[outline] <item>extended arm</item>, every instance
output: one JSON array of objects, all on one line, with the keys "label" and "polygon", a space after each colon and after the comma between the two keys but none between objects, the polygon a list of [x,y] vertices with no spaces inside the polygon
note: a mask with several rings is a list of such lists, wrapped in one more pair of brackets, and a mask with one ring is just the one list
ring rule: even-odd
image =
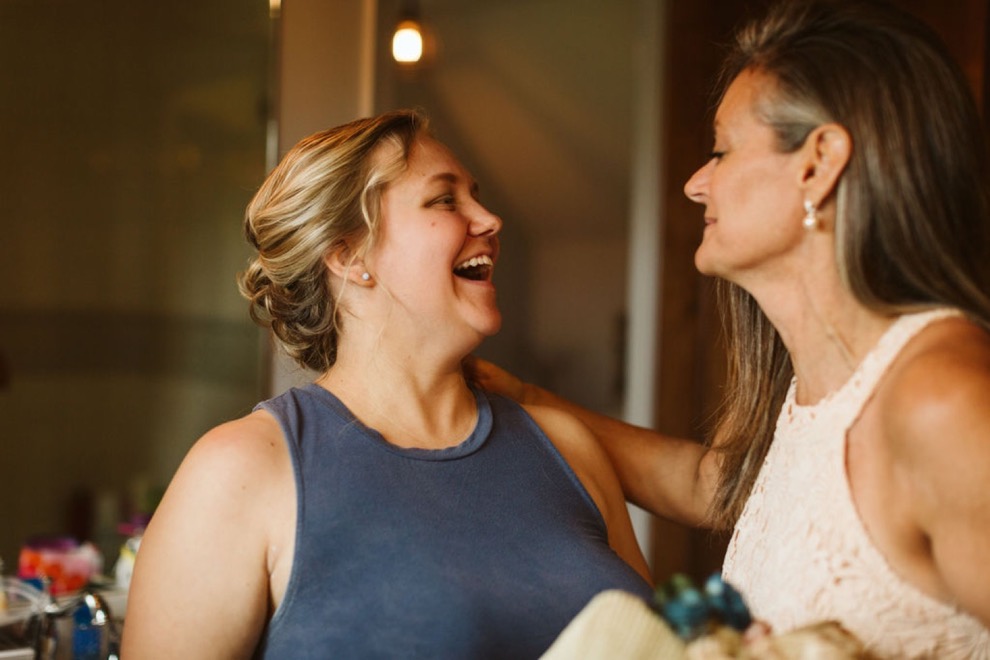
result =
[{"label": "extended arm", "polygon": [[544,389],[522,381],[487,361],[473,358],[466,364],[467,374],[482,387],[509,397],[521,403],[551,407],[565,411],[578,418],[595,434],[614,466],[626,498],[657,515],[690,525],[703,525],[711,502],[717,477],[717,455],[698,443],[690,440],[675,438],[586,409]]}]

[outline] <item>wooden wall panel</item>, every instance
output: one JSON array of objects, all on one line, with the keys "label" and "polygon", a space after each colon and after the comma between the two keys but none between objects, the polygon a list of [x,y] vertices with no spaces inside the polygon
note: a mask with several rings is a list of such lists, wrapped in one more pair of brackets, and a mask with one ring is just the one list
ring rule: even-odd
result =
[{"label": "wooden wall panel", "polygon": [[[703,209],[683,196],[683,185],[696,169],[704,163],[712,148],[713,86],[724,51],[723,47],[744,10],[711,0],[699,1],[675,0],[669,4],[667,47],[665,62],[665,179],[661,184],[665,189],[661,322],[663,331],[658,353],[658,397],[656,405],[656,427],[673,435],[701,439],[718,398],[724,374],[724,355],[719,342],[719,321],[713,301],[713,280],[697,273],[693,259],[703,231]],[[685,572],[699,578],[719,568],[724,544],[711,535],[658,519],[654,529],[654,570],[657,580],[662,582],[675,572]]]}]

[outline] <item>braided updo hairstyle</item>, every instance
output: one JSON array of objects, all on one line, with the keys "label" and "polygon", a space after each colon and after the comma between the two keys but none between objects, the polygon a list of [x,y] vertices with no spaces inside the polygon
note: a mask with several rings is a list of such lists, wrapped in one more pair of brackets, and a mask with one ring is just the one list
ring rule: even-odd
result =
[{"label": "braided updo hairstyle", "polygon": [[249,301],[250,318],[262,326],[270,328],[285,351],[301,366],[317,371],[327,370],[335,363],[339,325],[337,301],[333,297],[324,258],[329,251],[346,243],[355,253],[355,258],[367,251],[378,234],[380,223],[380,198],[385,187],[405,170],[411,145],[418,137],[427,133],[427,119],[415,111],[399,110],[356,121],[308,136],[294,146],[268,176],[246,209],[245,236],[258,253],[238,279],[239,290]]}]

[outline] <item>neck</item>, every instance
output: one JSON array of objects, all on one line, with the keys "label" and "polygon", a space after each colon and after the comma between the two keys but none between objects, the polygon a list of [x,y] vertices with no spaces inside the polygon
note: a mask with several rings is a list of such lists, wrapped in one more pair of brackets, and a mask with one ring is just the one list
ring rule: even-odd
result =
[{"label": "neck", "polygon": [[799,404],[806,405],[814,404],[846,383],[867,355],[875,346],[894,319],[858,306],[852,309],[817,310],[817,314],[781,321],[776,327],[789,351],[797,383],[796,399]]},{"label": "neck", "polygon": [[806,265],[790,278],[776,278],[762,287],[751,289],[761,308],[778,332],[790,355],[797,383],[797,402],[803,405],[813,404],[839,388],[847,381],[893,321],[892,317],[872,311],[859,302],[841,282],[836,268],[815,269]]},{"label": "neck", "polygon": [[457,445],[469,435],[475,424],[477,413],[475,399],[467,384],[460,367],[462,356],[449,355],[442,359],[425,351],[396,353],[379,344],[370,350],[342,336],[336,364],[316,381],[341,400],[363,424],[378,431],[387,441],[398,446],[436,449]]}]

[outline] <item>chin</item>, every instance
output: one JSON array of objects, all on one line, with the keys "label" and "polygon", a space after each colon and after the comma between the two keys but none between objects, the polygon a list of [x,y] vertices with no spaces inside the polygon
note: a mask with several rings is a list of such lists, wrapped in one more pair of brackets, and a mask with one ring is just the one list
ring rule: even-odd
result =
[{"label": "chin", "polygon": [[715,273],[710,262],[706,259],[701,247],[699,247],[694,256],[694,263],[696,270],[705,275],[715,275]]},{"label": "chin", "polygon": [[694,264],[697,271],[702,275],[730,279],[730,275],[734,272],[733,266],[735,262],[732,253],[728,254],[718,246],[714,248],[710,245],[702,243],[695,252],[694,259]]},{"label": "chin", "polygon": [[495,335],[500,331],[502,324],[502,319],[500,314],[479,330],[484,337],[491,337]]}]

